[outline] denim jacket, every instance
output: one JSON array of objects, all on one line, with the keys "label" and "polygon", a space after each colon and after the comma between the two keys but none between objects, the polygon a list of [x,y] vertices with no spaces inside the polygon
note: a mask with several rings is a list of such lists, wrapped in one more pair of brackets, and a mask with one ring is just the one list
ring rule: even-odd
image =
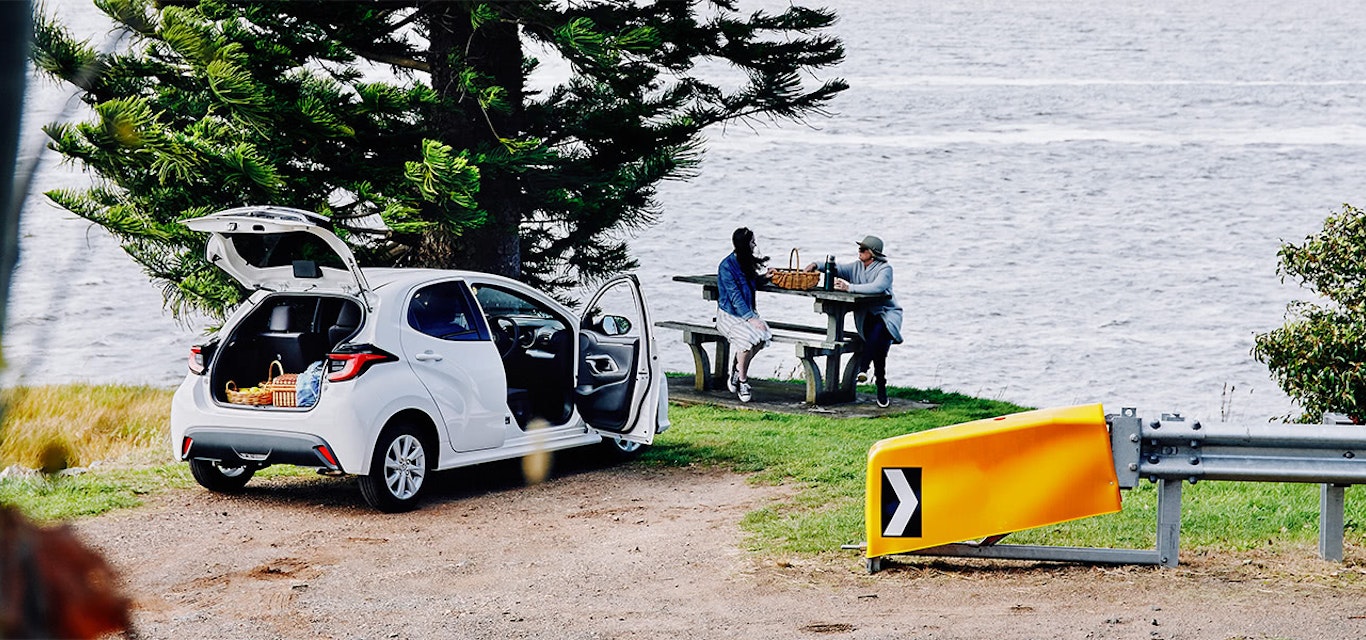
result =
[{"label": "denim jacket", "polygon": [[755,304],[755,284],[757,276],[745,273],[736,255],[732,252],[718,265],[718,307],[729,314],[747,320],[758,316]]}]

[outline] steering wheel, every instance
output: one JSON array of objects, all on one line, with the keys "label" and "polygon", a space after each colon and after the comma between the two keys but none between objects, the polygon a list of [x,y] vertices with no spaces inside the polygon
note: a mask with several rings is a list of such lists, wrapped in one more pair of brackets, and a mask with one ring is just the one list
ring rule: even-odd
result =
[{"label": "steering wheel", "polygon": [[517,346],[519,333],[518,326],[513,318],[500,316],[493,320],[493,337],[501,358],[507,358]]}]

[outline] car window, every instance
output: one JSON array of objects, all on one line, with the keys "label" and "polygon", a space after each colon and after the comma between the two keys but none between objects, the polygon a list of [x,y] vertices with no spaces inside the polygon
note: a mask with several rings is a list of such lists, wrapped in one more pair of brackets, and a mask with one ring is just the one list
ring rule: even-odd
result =
[{"label": "car window", "polygon": [[[637,337],[641,335],[644,319],[640,317],[634,290],[627,282],[621,281],[602,291],[595,307],[586,309],[582,314],[586,326],[601,330],[606,327],[605,334],[614,336]],[[610,326],[603,327],[603,318],[609,318]]]},{"label": "car window", "polygon": [[551,318],[555,316],[535,302],[510,291],[485,285],[475,287],[475,294],[486,315],[490,317],[503,316],[518,316]]},{"label": "car window", "polygon": [[462,282],[441,282],[423,287],[413,294],[408,311],[408,323],[414,329],[424,334],[446,340],[460,341],[489,339],[488,332],[483,323],[478,320]]},{"label": "car window", "polygon": [[291,265],[294,260],[312,260],[320,266],[341,269],[347,268],[335,251],[320,238],[311,233],[299,231],[292,232],[265,234],[224,234],[239,255],[250,264],[258,268],[265,268]]}]

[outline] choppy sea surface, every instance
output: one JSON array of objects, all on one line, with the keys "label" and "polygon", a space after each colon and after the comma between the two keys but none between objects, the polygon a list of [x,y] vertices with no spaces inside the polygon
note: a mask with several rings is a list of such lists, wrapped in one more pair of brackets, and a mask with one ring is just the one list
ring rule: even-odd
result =
[{"label": "choppy sea surface", "polygon": [[[662,185],[658,224],[629,232],[655,319],[709,320],[714,313],[695,287],[671,281],[671,275],[713,272],[736,225],[756,229],[761,250],[783,267],[795,246],[805,262],[833,253],[845,260],[865,233],[882,236],[896,271],[896,293],[906,310],[905,343],[892,349],[889,375],[894,385],[935,387],[1042,407],[1094,402],[1213,419],[1260,422],[1295,410],[1250,352],[1254,335],[1282,324],[1286,302],[1310,294],[1276,275],[1276,251],[1283,241],[1300,241],[1344,202],[1366,204],[1362,191],[1366,126],[1366,15],[1348,3],[1308,0],[1248,3],[1231,0],[1079,2],[830,0],[849,58],[835,72],[852,86],[831,105],[831,115],[798,124],[761,121],[709,131],[706,156],[695,178]],[[184,374],[184,359],[204,322],[177,323],[162,308],[160,295],[107,234],[33,195],[24,211],[22,249],[4,341],[7,384],[85,381],[174,385]],[[40,125],[57,117],[65,105],[63,88],[38,80],[30,89],[26,149],[34,150]],[[819,323],[808,302],[765,294],[759,310],[771,318]],[[99,44],[106,35],[98,14],[83,1],[58,3],[72,26]],[[33,191],[80,184],[87,179],[47,153]],[[779,345],[759,356],[754,366],[759,375],[799,376],[795,357]],[[672,332],[662,332],[659,341],[668,370],[691,371],[691,357]]]}]

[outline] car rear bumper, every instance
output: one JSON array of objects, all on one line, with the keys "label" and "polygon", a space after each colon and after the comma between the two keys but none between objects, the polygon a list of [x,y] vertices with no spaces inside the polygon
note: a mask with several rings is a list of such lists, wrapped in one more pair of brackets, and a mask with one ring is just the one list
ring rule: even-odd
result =
[{"label": "car rear bumper", "polygon": [[277,464],[284,464],[308,467],[318,467],[333,471],[344,471],[328,443],[320,437],[306,434],[260,430],[222,429],[202,427],[187,429],[182,440],[180,456],[182,460],[205,459],[217,461],[223,466],[249,466],[262,467]]},{"label": "car rear bumper", "polygon": [[[373,417],[356,416],[350,409],[356,404],[344,397],[353,390],[344,388],[330,390],[332,397],[323,399],[310,410],[274,409],[219,403],[212,398],[204,378],[191,375],[178,389],[172,400],[171,427],[173,453],[178,459],[187,460],[185,438],[199,432],[204,449],[197,448],[201,441],[191,441],[188,457],[222,460],[226,464],[243,461],[259,467],[275,464],[291,464],[340,470],[354,474],[367,473],[370,457]],[[317,448],[324,444],[333,456],[332,460],[319,460]]]}]

